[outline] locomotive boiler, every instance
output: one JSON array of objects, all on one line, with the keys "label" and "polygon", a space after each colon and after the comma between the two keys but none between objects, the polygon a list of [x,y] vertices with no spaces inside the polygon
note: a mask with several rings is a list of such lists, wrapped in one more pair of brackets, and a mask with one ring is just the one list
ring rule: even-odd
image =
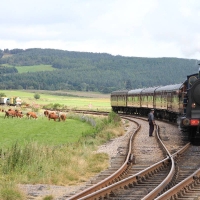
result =
[{"label": "locomotive boiler", "polygon": [[200,138],[200,103],[200,68],[198,73],[187,76],[186,80],[182,83],[178,84],[163,86],[130,90],[115,91],[111,93],[111,106],[113,111],[117,113],[121,113],[132,114],[136,115],[147,116],[151,108],[155,110],[154,114],[156,119],[164,119],[173,122],[177,122],[182,130],[187,131],[190,141],[194,142],[196,138]]}]

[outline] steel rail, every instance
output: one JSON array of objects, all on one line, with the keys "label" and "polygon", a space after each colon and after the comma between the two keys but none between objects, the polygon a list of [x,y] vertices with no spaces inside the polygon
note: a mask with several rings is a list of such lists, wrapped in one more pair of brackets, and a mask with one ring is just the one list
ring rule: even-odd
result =
[{"label": "steel rail", "polygon": [[[118,182],[114,183],[113,184],[87,195],[81,198],[80,199],[80,200],[84,200],[88,199],[88,200],[100,198],[107,197],[112,193],[118,189],[122,188],[127,187],[130,185],[133,185],[139,181],[144,179],[150,174],[169,164],[170,160],[173,160],[172,156],[167,149],[163,143],[161,141],[161,143],[163,147],[169,155],[164,159],[163,160],[158,162],[151,166],[134,175],[124,179]],[[170,182],[173,177],[174,172],[175,168],[174,165],[174,161],[170,161],[173,162],[173,170],[169,171],[171,172],[163,182],[150,193],[142,199],[153,199],[157,196],[159,192],[163,190],[168,183]],[[180,154],[186,147],[184,147],[184,148],[178,151],[174,154],[173,155],[174,157]],[[160,141],[160,138],[158,132],[158,126],[157,129],[157,136]]]},{"label": "steel rail", "polygon": [[[156,198],[156,200],[164,200],[178,196],[178,193],[184,192],[183,193],[187,191],[190,186],[198,182],[199,182],[200,178],[200,169],[197,170],[191,175],[184,180],[179,183],[161,195]],[[186,148],[184,149],[189,148],[190,144],[189,142],[185,147]]]},{"label": "steel rail", "polygon": [[[139,181],[139,180],[144,178],[144,177],[158,169],[163,167],[163,165],[167,165],[169,162],[169,155],[168,157],[161,161],[134,175],[108,186],[97,191],[93,193],[87,195],[80,199],[82,200],[99,198],[100,197],[107,196],[115,190],[121,188],[126,187],[127,185],[135,183]],[[159,140],[160,141],[161,141],[158,133],[158,126],[156,126],[156,135]],[[163,143],[161,142],[162,145],[164,149],[167,153],[167,154],[169,153],[167,149]]]},{"label": "steel rail", "polygon": [[160,142],[167,153],[168,156],[171,161],[171,169],[168,175],[158,186],[142,199],[143,200],[150,200],[155,199],[158,195],[158,194],[162,192],[165,188],[172,180],[176,171],[175,167],[175,163],[174,159],[187,149],[189,147],[190,143],[187,144],[182,148],[178,151],[172,155],[167,149],[163,142],[161,141],[158,131],[157,132],[157,136],[160,141]]},{"label": "steel rail", "polygon": [[151,200],[155,198],[171,181],[175,173],[175,164],[174,160],[172,156],[162,141],[159,135],[158,127],[157,125],[157,129],[156,134],[159,141],[162,146],[166,152],[168,156],[171,161],[171,169],[167,177],[153,190],[149,193],[143,198],[141,199],[144,200]]},{"label": "steel rail", "polygon": [[164,160],[160,161],[157,163],[134,175],[120,181],[108,186],[88,195],[83,197],[84,198],[80,198],[80,200],[92,199],[96,199],[96,198],[109,196],[109,194],[118,189],[123,188],[129,185],[134,185],[134,183],[136,183],[146,177],[147,175],[152,173],[158,169],[164,167],[162,166],[168,165],[169,161],[169,158],[165,158]]},{"label": "steel rail", "polygon": [[[136,122],[135,122],[138,126],[134,133],[131,136],[129,140],[128,151],[125,162],[124,163],[118,170],[111,175],[105,179],[96,184],[91,187],[86,189],[81,192],[70,197],[69,200],[74,200],[81,199],[81,197],[83,197],[95,192],[96,191],[108,186],[121,179],[120,176],[129,168],[131,163],[132,163],[131,159],[132,157],[131,153],[132,149],[132,141],[136,133],[140,130],[141,126]],[[125,119],[130,119],[125,117],[121,117]]]},{"label": "steel rail", "polygon": [[187,190],[189,190],[192,185],[194,185],[198,182],[199,184],[200,178],[200,169],[198,169],[198,170],[184,180],[179,183],[175,186],[170,189],[169,190],[158,197],[157,196],[156,200],[162,200],[173,199],[177,197],[178,197],[179,193],[183,193],[183,194],[187,192]]}]

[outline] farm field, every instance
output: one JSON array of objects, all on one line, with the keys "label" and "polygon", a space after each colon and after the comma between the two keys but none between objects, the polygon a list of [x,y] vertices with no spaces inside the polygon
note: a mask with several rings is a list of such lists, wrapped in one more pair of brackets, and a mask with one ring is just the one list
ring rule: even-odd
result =
[{"label": "farm field", "polygon": [[22,146],[27,143],[35,142],[41,145],[58,146],[76,142],[82,137],[82,133],[92,130],[91,125],[78,120],[72,119],[68,119],[64,122],[60,122],[51,120],[49,121],[47,117],[42,116],[38,116],[38,120],[32,119],[29,120],[25,115],[22,119],[9,117],[4,119],[5,114],[1,112],[0,115],[1,132],[0,133],[0,149],[5,149],[11,146],[15,143],[17,143]]},{"label": "farm field", "polygon": [[[13,90],[0,90],[0,93],[4,93],[7,97],[16,97],[18,96],[23,100],[21,101],[31,105],[36,104],[38,104],[42,106],[44,105],[51,104],[59,104],[64,105],[69,109],[79,109],[90,110],[88,109],[94,110],[107,111],[111,111],[110,101],[110,97],[109,94],[101,94],[89,92],[68,91],[39,91]],[[34,97],[35,92],[36,93],[40,94],[40,99],[36,100]]]},{"label": "farm field", "polygon": [[[8,97],[20,97],[24,103],[30,104],[29,107],[10,107],[13,109],[20,109],[24,115],[33,109],[33,105],[40,105],[37,111],[38,119],[27,119],[26,115],[22,119],[16,118],[4,118],[5,113],[1,111],[0,116],[1,129],[0,134],[0,152],[4,157],[0,164],[0,174],[2,178],[0,180],[0,199],[4,200],[13,199],[25,200],[26,198],[18,189],[17,184],[37,184],[70,185],[75,185],[88,180],[92,176],[108,167],[108,155],[102,153],[94,154],[94,150],[100,145],[116,135],[123,133],[116,124],[108,123],[107,118],[103,118],[99,116],[95,119],[95,124],[93,117],[86,116],[82,114],[76,114],[71,111],[67,113],[67,118],[65,122],[61,122],[50,120],[43,116],[44,110],[42,106],[52,104],[60,104],[69,109],[77,109],[111,111],[109,95],[103,95],[94,93],[67,91],[63,92],[59,91],[55,92],[51,91],[40,91],[0,90],[0,93],[4,93]],[[10,106],[0,105],[0,109],[7,110]],[[36,100],[33,95],[37,92],[40,96],[40,99]],[[6,182],[3,180],[10,180]]]}]

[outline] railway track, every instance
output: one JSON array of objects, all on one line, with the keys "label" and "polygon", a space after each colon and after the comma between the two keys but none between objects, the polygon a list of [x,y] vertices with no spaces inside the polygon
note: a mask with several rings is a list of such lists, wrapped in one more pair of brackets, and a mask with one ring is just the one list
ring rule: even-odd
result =
[{"label": "railway track", "polygon": [[198,197],[200,197],[200,159],[196,159],[200,156],[200,148],[199,146],[195,146],[189,145],[187,151],[177,157],[177,173],[173,180],[172,186],[168,188],[167,188],[166,192],[159,196],[157,199],[161,200],[172,199],[198,199]]},{"label": "railway track", "polygon": [[[196,158],[199,157],[199,147],[191,146],[187,141],[187,134],[179,131],[177,126],[171,125],[176,132],[170,131],[166,123],[157,121],[157,125],[156,135],[149,140],[148,136],[148,123],[145,121],[142,122],[140,117],[126,116],[122,116],[125,120],[132,120],[135,124],[129,134],[130,140],[127,136],[118,149],[118,153],[116,157],[111,159],[110,168],[94,177],[83,187],[79,190],[69,194],[64,195],[56,200],[89,199],[109,199],[113,200],[118,199],[180,199],[193,199],[200,196],[199,190],[200,184],[200,164]],[[108,115],[107,112],[77,111],[78,113],[96,115]]]},{"label": "railway track", "polygon": [[[136,199],[149,198],[148,196],[151,192],[159,182],[162,183],[162,180],[166,178],[171,170],[172,164],[174,169],[174,161],[171,160],[171,155],[161,141],[158,145],[156,137],[153,139],[154,143],[153,145],[149,146],[146,143],[144,146],[144,137],[139,137],[139,134],[135,134],[131,141],[134,137],[135,147],[137,143],[142,144],[143,142],[143,148],[140,146],[131,149],[131,153],[128,160],[124,161],[126,165],[129,165],[127,169],[123,175],[119,175],[118,178],[111,175],[108,182],[108,178],[105,179],[106,183],[102,180],[95,186],[93,186],[89,189],[84,190],[70,197],[68,195],[67,199],[127,199],[131,199],[129,198]],[[159,151],[159,156],[155,159],[150,159],[146,160],[143,155],[144,163],[140,159],[138,164],[136,164],[135,156],[138,152],[137,153],[138,149],[142,150],[144,155],[145,151],[147,152],[152,151],[152,155]],[[170,181],[168,178],[167,183],[164,183],[161,189],[154,191],[154,197],[158,195]],[[177,150],[178,149],[183,146],[183,142],[177,146]],[[175,172],[170,174],[170,180],[174,176]],[[135,194],[130,194],[130,191],[134,191],[135,189],[138,190],[133,193]],[[160,160],[161,161],[152,165],[156,160]],[[163,127],[160,132],[165,132]],[[151,182],[150,177],[154,177]],[[125,119],[131,120],[131,117]],[[174,144],[172,150],[170,151],[174,151]],[[162,144],[162,148],[158,147]],[[163,149],[165,149],[165,153],[163,153]],[[144,184],[144,180],[148,181]],[[136,196],[130,196],[137,194],[137,198]],[[138,159],[141,156],[137,155]],[[168,155],[165,159],[165,155]],[[115,178],[113,180],[112,176]],[[100,185],[103,183],[105,185]],[[150,199],[153,197],[151,195]],[[134,117],[134,121],[136,120]]]},{"label": "railway track", "polygon": [[[68,196],[67,198],[72,200],[73,199],[78,199],[95,191],[105,187],[111,184],[124,178],[127,174],[129,170],[134,158],[132,155],[131,147],[133,138],[134,138],[135,134],[139,131],[140,127],[140,125],[139,124],[135,122],[135,125],[133,130],[131,134],[130,132],[130,137],[126,137],[126,138],[119,148],[120,150],[118,154],[112,162],[110,168],[102,173],[101,175],[97,177],[93,180],[87,186],[87,188],[80,192],[70,197]],[[132,122],[134,122],[133,119]]]},{"label": "railway track", "polygon": [[[138,132],[144,132],[149,130],[141,130],[144,126],[148,126],[147,124],[139,126],[141,119],[133,116],[127,116],[123,119],[134,120],[136,124],[129,135],[135,133],[131,141],[133,142],[130,155],[126,155],[129,150],[127,144],[130,144],[130,140],[124,141],[119,148],[119,153],[116,157],[112,159],[110,168],[95,177],[83,188],[75,193],[61,197],[56,200],[77,199],[157,199],[161,200],[172,199],[193,199],[197,200],[200,195],[200,163],[197,158],[200,156],[200,147],[196,146],[187,145],[188,150],[182,154],[183,150],[179,150],[186,144],[187,138],[187,134],[182,133],[178,136],[173,132],[169,132],[163,122],[157,122],[158,126],[158,135],[163,143],[166,147],[167,151],[163,152],[160,148],[161,144],[157,143],[157,138],[153,137],[151,142],[147,141],[147,132],[143,138]],[[73,111],[78,113],[96,115],[108,115],[108,112],[80,111]],[[125,166],[122,173],[118,173],[119,168],[124,165]],[[86,192],[83,196],[76,198],[75,195]],[[100,183],[104,186],[95,188],[94,185],[100,185]],[[105,179],[110,180],[106,184],[104,183]],[[173,167],[173,173],[169,175],[172,170]],[[169,178],[172,180],[164,181]],[[92,187],[94,191],[90,190]]]}]

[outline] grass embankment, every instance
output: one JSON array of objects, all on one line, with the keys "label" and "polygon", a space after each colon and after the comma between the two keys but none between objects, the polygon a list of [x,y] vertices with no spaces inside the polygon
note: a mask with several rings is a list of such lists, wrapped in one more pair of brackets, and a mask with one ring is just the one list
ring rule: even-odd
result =
[{"label": "grass embankment", "polygon": [[90,177],[108,167],[108,155],[101,153],[94,153],[98,146],[111,138],[118,136],[123,134],[123,130],[119,128],[120,122],[118,116],[113,113],[110,114],[108,118],[96,118],[70,113],[68,116],[66,122],[59,122],[49,121],[45,118],[40,117],[38,120],[16,119],[3,119],[3,116],[0,117],[1,128],[0,137],[1,147],[0,184],[0,199],[5,200],[18,199],[20,200],[25,199],[24,195],[18,190],[16,184],[19,183],[39,183],[63,185],[71,185],[86,181]]}]

